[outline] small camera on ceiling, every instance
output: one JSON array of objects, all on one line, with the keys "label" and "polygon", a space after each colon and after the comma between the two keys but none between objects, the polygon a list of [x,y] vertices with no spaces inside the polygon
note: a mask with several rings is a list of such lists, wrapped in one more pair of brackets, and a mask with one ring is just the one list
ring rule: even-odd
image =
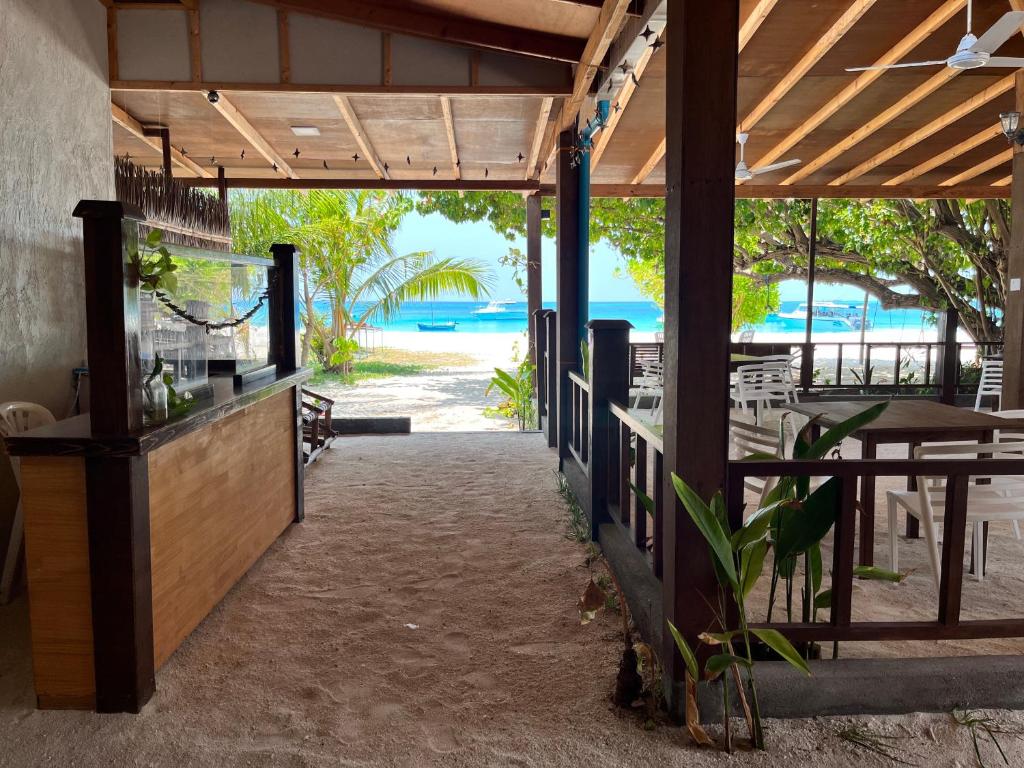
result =
[{"label": "small camera on ceiling", "polygon": [[212,105],[218,102],[220,98],[218,91],[214,90],[210,90],[207,95],[208,100]]}]

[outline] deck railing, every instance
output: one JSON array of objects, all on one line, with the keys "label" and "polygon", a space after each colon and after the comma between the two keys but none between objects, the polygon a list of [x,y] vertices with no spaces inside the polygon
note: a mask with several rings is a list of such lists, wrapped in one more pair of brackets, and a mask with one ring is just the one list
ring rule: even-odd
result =
[{"label": "deck railing", "polygon": [[[981,620],[962,620],[961,605],[967,521],[967,491],[971,476],[1024,475],[1024,459],[938,460],[831,460],[809,461],[729,461],[727,467],[725,497],[732,528],[741,526],[744,516],[744,480],[749,477],[807,476],[840,478],[841,494],[836,523],[824,542],[831,547],[831,607],[826,621],[761,624],[778,630],[796,642],[925,640],[1024,637],[1024,616]],[[589,346],[591,357],[588,379],[574,372],[558,385],[572,387],[571,412],[557,415],[572,440],[559,465],[591,521],[592,538],[600,543],[625,592],[635,618],[648,639],[670,652],[663,631],[668,619],[696,639],[692,602],[680,599],[680,574],[692,572],[692,563],[670,563],[674,552],[693,552],[691,537],[700,536],[677,505],[674,494],[666,495],[664,445],[661,431],[627,407],[635,356],[628,343],[628,324],[599,320],[590,332]],[[854,621],[851,608],[856,550],[858,478],[905,478],[909,484],[920,475],[947,477],[945,514],[942,524],[941,576],[934,619],[895,621]],[[649,513],[641,496],[650,498],[653,509]],[[673,586],[661,582],[675,573]]]}]

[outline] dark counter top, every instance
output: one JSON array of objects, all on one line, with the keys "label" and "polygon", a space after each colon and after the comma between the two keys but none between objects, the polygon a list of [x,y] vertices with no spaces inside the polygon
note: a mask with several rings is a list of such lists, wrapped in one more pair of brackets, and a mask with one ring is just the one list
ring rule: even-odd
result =
[{"label": "dark counter top", "polygon": [[255,403],[293,387],[300,385],[312,375],[310,369],[301,369],[290,373],[267,377],[240,388],[234,388],[232,376],[209,376],[214,391],[212,397],[199,401],[188,414],[159,426],[148,428],[134,434],[119,436],[99,436],[92,433],[89,415],[85,414],[67,419],[14,436],[3,438],[8,454],[17,456],[133,456],[145,454],[184,435],[188,434],[229,416]]}]

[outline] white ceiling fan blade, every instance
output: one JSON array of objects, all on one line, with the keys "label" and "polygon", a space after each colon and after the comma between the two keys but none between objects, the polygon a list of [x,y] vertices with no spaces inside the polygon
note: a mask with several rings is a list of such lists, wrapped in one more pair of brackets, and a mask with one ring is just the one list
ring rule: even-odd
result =
[{"label": "white ceiling fan blade", "polygon": [[984,67],[1001,67],[1020,68],[1024,67],[1024,58],[1000,57],[990,57]]},{"label": "white ceiling fan blade", "polygon": [[853,72],[881,70],[941,65],[945,65],[947,60],[935,60],[933,61],[906,63],[887,65],[882,65],[859,67],[850,67],[846,68],[846,72]]},{"label": "white ceiling fan blade", "polygon": [[1024,11],[1011,11],[1006,13],[982,35],[970,49],[975,52],[982,52],[993,53],[1024,25]]},{"label": "white ceiling fan blade", "polygon": [[753,169],[750,172],[755,175],[759,175],[795,165],[800,164],[802,160],[796,159],[784,161],[759,168]]}]

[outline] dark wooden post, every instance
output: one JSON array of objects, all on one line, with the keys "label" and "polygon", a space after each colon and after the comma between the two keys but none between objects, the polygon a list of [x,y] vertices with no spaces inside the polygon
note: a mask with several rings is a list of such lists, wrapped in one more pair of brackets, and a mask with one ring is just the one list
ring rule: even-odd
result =
[{"label": "dark wooden post", "polygon": [[90,404],[91,429],[95,435],[124,435],[142,429],[142,378],[140,347],[140,321],[138,273],[130,263],[130,250],[138,249],[138,222],[145,220],[141,211],[117,202],[84,200],[75,207],[74,216],[83,219],[84,265],[88,358],[92,396]]},{"label": "dark wooden post", "polygon": [[539,368],[538,353],[535,346],[537,313],[542,308],[542,265],[541,198],[539,194],[526,197],[527,245],[527,255],[526,270],[529,329],[530,358],[536,370]]},{"label": "dark wooden post", "polygon": [[559,400],[557,353],[557,337],[558,319],[556,310],[543,310],[548,314],[544,315],[547,330],[545,334],[547,348],[545,362],[545,379],[542,385],[546,387],[546,399],[547,425],[545,431],[549,448],[558,448]]},{"label": "dark wooden post", "polygon": [[[697,635],[713,624],[713,616],[706,599],[717,591],[706,543],[676,498],[670,472],[678,473],[705,500],[724,487],[728,452],[729,374],[733,240],[735,141],[739,0],[668,0],[666,37],[673,42],[667,48],[666,113],[665,381],[664,416],[665,479],[663,611],[695,648]],[[662,652],[673,711],[681,712],[685,666],[667,630]]]},{"label": "dark wooden post", "polygon": [[228,199],[226,173],[223,166],[218,166],[218,176],[217,187],[219,200],[223,203],[227,203]]},{"label": "dark wooden post", "polygon": [[554,422],[551,416],[554,405],[549,399],[549,359],[553,357],[550,353],[555,340],[548,335],[548,315],[553,314],[553,310],[540,308],[534,311],[531,317],[531,323],[533,330],[533,347],[536,361],[535,384],[535,394],[537,402],[538,428],[545,432],[549,437],[549,446],[554,444],[550,441],[553,436],[549,428]]},{"label": "dark wooden post", "polygon": [[813,310],[816,267],[818,198],[811,198],[810,205],[808,251],[807,306],[807,316],[805,326],[805,341],[802,347],[801,360],[800,384],[803,392],[808,392],[813,381],[813,370],[814,350],[812,342]]},{"label": "dark wooden post", "polygon": [[285,373],[296,370],[299,366],[299,352],[301,348],[298,342],[299,312],[298,292],[299,280],[299,261],[296,246],[289,244],[275,244],[270,247],[275,263],[273,278],[275,280],[268,301],[270,363],[276,364],[279,373]]},{"label": "dark wooden post", "polygon": [[[1012,164],[1010,243],[1007,267],[1007,288],[1003,327],[1004,341],[1003,354],[1004,364],[1001,409],[1018,409],[1024,406],[1024,148],[1015,143]],[[1016,110],[1024,112],[1024,71],[1018,70],[1015,76],[1016,90]]]},{"label": "dark wooden post", "polygon": [[[85,459],[96,709],[101,712],[138,712],[155,691],[147,475],[149,466],[145,458],[100,456]],[[83,221],[88,359],[93,396],[90,403],[90,425],[94,436],[124,436],[142,429],[142,384],[138,272],[130,263],[130,252],[138,248],[138,221],[145,219],[140,211],[116,202],[84,200],[73,211]]]},{"label": "dark wooden post", "polygon": [[150,127],[143,130],[144,136],[159,138],[161,142],[162,158],[162,168],[165,174],[165,178],[169,180],[173,175],[173,169],[171,155],[170,130],[166,127]]},{"label": "dark wooden post", "polygon": [[955,404],[957,389],[959,366],[959,357],[957,341],[957,335],[959,320],[958,310],[950,308],[939,315],[938,340],[942,345],[939,351],[938,369],[940,402],[947,404]]},{"label": "dark wooden post", "polygon": [[592,320],[587,323],[590,356],[589,375],[590,395],[588,465],[588,479],[590,486],[592,539],[597,541],[599,525],[611,520],[608,507],[610,484],[618,481],[618,472],[612,473],[613,452],[617,452],[617,430],[612,434],[612,420],[609,409],[610,399],[626,406],[628,401],[629,381],[629,332],[633,326],[626,320]]},{"label": "dark wooden post", "polygon": [[557,262],[556,266],[557,324],[557,444],[560,463],[570,456],[569,447],[571,436],[571,391],[568,375],[570,371],[577,371],[579,364],[579,284],[578,280],[579,214],[579,169],[572,164],[573,132],[568,130],[559,133],[558,146],[556,188],[557,202]]}]

